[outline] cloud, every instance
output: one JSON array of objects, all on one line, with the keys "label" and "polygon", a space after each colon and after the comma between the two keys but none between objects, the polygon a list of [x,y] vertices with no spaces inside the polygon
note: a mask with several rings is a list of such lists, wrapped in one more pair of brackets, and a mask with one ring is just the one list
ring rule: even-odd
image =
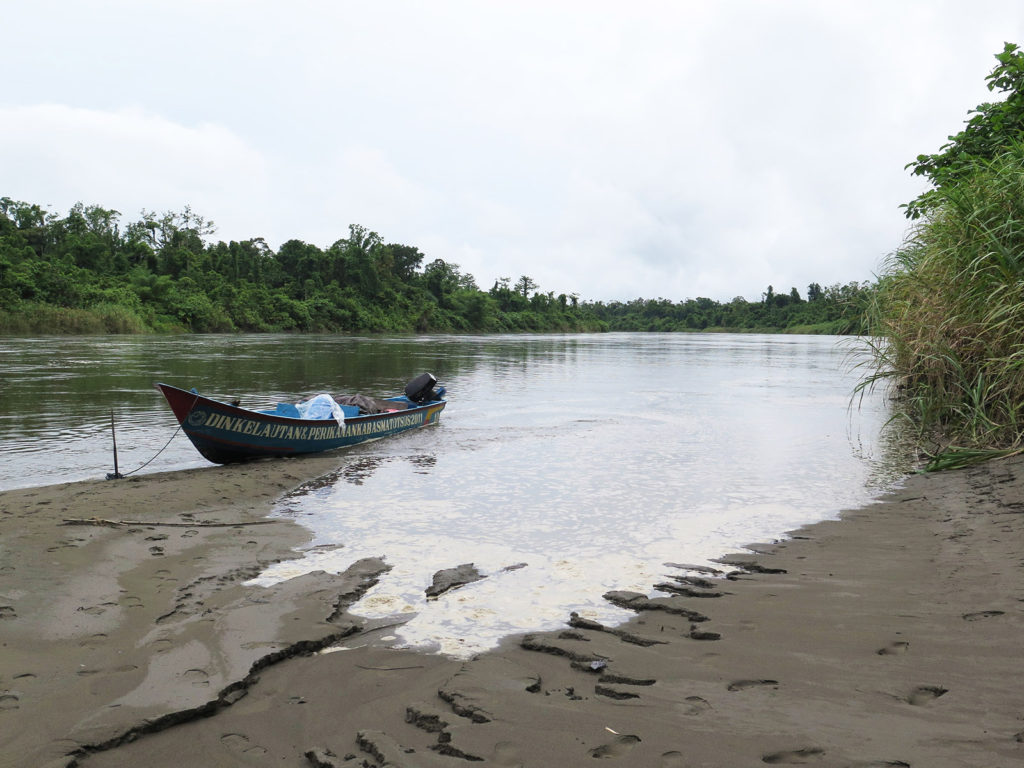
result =
[{"label": "cloud", "polygon": [[142,210],[179,211],[187,204],[239,238],[266,204],[268,182],[265,162],[259,152],[224,126],[209,124],[190,127],[138,109],[107,111],[50,104],[0,108],[0,167],[6,169],[5,196],[52,207],[61,214],[77,202],[117,209],[130,221]]}]

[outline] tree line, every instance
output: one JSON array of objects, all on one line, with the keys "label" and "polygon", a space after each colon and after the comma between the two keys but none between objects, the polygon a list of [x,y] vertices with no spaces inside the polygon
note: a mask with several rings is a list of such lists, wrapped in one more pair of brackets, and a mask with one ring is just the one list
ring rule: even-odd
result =
[{"label": "tree line", "polygon": [[725,303],[706,298],[679,300],[639,298],[629,302],[580,301],[580,296],[543,292],[530,276],[500,277],[485,291],[459,265],[439,259],[428,260],[416,246],[385,242],[381,236],[357,224],[350,225],[347,236],[324,248],[292,238],[273,251],[262,238],[227,242],[211,240],[216,226],[190,209],[160,214],[143,210],[139,219],[123,225],[119,211],[78,202],[63,216],[35,204],[0,197],[0,333],[307,332],[518,332],[751,330],[832,333],[856,332],[872,290],[867,283],[828,286],[808,285],[805,297],[795,289],[777,294],[771,286],[755,301],[737,297]]}]

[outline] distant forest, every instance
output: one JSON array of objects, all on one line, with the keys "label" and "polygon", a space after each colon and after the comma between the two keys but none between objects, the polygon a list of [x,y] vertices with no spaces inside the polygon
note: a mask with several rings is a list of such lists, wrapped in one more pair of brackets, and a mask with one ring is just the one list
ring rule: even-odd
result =
[{"label": "distant forest", "polygon": [[757,301],[738,297],[724,303],[701,297],[675,301],[663,298],[605,302],[581,300],[580,296],[543,292],[530,276],[500,277],[485,291],[455,264],[439,259],[429,261],[416,246],[384,242],[378,234],[356,225],[326,249],[292,238],[274,252],[262,238],[213,243],[214,224],[190,210],[160,214],[143,211],[139,220],[123,225],[119,211],[78,203],[63,217],[34,204],[0,197],[0,332],[7,335],[50,334],[258,332],[399,333],[452,332],[704,331],[744,331],[842,334],[858,332],[874,287],[867,283],[824,286],[812,282],[803,295],[796,288],[778,293],[770,285]]}]

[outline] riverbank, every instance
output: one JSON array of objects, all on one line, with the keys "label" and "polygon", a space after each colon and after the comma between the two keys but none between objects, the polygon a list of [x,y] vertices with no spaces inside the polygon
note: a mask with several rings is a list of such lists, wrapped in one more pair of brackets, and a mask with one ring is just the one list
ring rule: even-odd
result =
[{"label": "riverbank", "polygon": [[[388,565],[378,560],[363,560],[343,575],[313,574],[267,589],[244,586],[245,579],[310,542],[306,531],[288,520],[265,521],[278,495],[335,468],[338,458],[319,457],[18,490],[0,494],[0,766],[160,766],[459,765],[469,759],[496,766],[566,766],[601,758],[629,766],[751,766],[780,763],[831,766],[1000,766],[1024,760],[1024,695],[1018,683],[1024,632],[1024,462],[1019,457],[968,470],[913,478],[882,502],[797,531],[792,538],[724,559],[719,578],[667,564],[660,598],[612,592],[608,598],[637,609],[635,620],[614,629],[567,617],[565,631],[509,639],[502,648],[465,662],[389,648],[387,622],[369,623],[345,611]],[[349,650],[317,654],[340,643]]]}]

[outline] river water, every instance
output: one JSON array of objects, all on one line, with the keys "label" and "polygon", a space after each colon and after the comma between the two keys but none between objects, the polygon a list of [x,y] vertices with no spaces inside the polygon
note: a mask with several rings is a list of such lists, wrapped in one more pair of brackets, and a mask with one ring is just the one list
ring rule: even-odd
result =
[{"label": "river water", "polygon": [[[364,616],[408,619],[395,633],[401,643],[463,656],[492,646],[511,633],[562,626],[571,610],[606,623],[629,617],[601,598],[611,588],[651,593],[651,586],[676,570],[665,562],[707,565],[715,558],[871,501],[909,470],[907,453],[882,435],[887,410],[880,393],[850,402],[857,375],[850,367],[849,345],[836,337],[708,334],[589,334],[579,335],[361,338],[330,336],[233,336],[0,339],[0,489],[102,476],[113,469],[110,424],[113,411],[121,472],[148,472],[207,466],[183,436],[153,383],[158,380],[256,407],[319,391],[388,394],[422,371],[432,371],[448,389],[449,403],[439,425],[338,453],[338,470],[282,499],[276,513],[294,518],[314,531],[314,546],[298,560],[269,569],[256,583],[269,583],[310,570],[342,570],[361,557],[383,556],[392,568],[354,609]],[[423,593],[435,571],[471,562],[487,578],[428,601]]]}]

